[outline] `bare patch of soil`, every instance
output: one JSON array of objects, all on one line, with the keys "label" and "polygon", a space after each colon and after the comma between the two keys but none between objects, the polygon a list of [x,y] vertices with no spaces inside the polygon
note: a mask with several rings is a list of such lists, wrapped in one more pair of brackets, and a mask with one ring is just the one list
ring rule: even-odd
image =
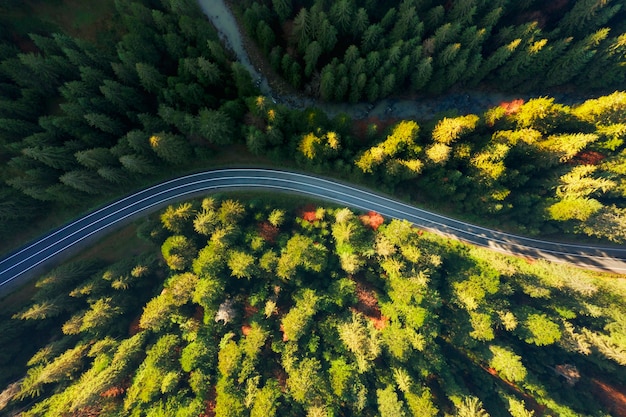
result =
[{"label": "bare patch of soil", "polygon": [[540,404],[531,396],[521,391],[519,387],[515,384],[500,377],[495,369],[482,365],[479,366],[497,380],[499,383],[505,385],[510,390],[520,397],[522,397],[525,403],[526,407],[535,412],[535,416],[539,417],[544,415],[547,409],[548,408]]},{"label": "bare patch of soil", "polygon": [[608,411],[615,417],[626,417],[626,387],[622,386],[612,385],[592,377],[591,381],[593,384],[592,390],[596,397],[606,406]]},{"label": "bare patch of soil", "polygon": [[385,328],[388,324],[389,318],[383,315],[382,314],[380,309],[375,291],[370,287],[363,283],[356,281],[356,293],[359,301],[352,309],[352,311],[361,313],[371,321],[376,329],[381,330]]}]

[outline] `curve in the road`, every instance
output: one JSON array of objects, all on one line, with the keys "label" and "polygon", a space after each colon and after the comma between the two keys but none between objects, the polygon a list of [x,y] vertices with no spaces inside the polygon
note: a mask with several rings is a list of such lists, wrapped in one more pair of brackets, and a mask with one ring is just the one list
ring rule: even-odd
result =
[{"label": "curve in the road", "polygon": [[209,171],[181,177],[159,184],[118,200],[58,229],[53,231],[36,241],[12,253],[0,261],[0,294],[8,291],[35,273],[39,273],[66,258],[89,242],[96,240],[113,229],[173,202],[194,196],[212,192],[242,189],[261,189],[303,194],[362,210],[372,210],[390,218],[405,219],[419,227],[450,237],[505,253],[575,265],[582,267],[619,273],[626,273],[626,247],[605,247],[552,242],[518,236],[481,227],[426,211],[361,188],[310,175],[280,170],[249,168],[234,168]]}]

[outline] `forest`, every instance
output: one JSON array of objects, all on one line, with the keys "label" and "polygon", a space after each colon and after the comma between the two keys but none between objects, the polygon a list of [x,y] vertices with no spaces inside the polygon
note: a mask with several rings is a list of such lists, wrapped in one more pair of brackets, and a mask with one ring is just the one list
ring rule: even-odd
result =
[{"label": "forest", "polygon": [[525,102],[518,100],[490,109],[483,114],[441,114],[433,120],[369,119],[354,120],[342,114],[330,119],[319,109],[294,109],[260,96],[249,74],[220,43],[216,33],[192,0],[142,2],[117,0],[119,42],[103,45],[59,33],[24,35],[16,45],[16,31],[4,26],[0,55],[0,163],[4,168],[0,174],[0,229],[8,235],[50,212],[67,212],[75,206],[85,210],[114,196],[178,173],[220,165],[223,153],[247,154],[247,160],[335,175],[480,223],[491,221],[491,225],[529,235],[574,235],[620,243],[626,238],[625,176],[626,93],[617,91],[569,107],[543,95]]},{"label": "forest", "polygon": [[153,245],[151,250],[107,264],[86,258],[63,265],[38,279],[33,300],[21,310],[3,313],[0,336],[1,385],[13,382],[2,394],[5,409],[23,410],[22,416],[321,416],[359,415],[364,416],[607,416],[611,406],[604,389],[626,387],[626,296],[625,281],[553,264],[508,257],[427,234],[405,221],[383,219],[378,213],[356,213],[346,208],[278,203],[264,195],[238,200],[224,194],[170,206],[139,225],[136,234]]},{"label": "forest", "polygon": [[441,93],[456,85],[489,87],[517,91],[544,91],[549,88],[575,84],[577,90],[623,89],[626,81],[624,66],[626,50],[626,3],[622,1],[589,0],[544,2],[540,0],[509,1],[505,0],[459,0],[455,1],[399,0],[380,2],[369,0],[247,0],[236,3],[246,31],[258,44],[275,70],[295,88],[328,101],[372,101],[398,93]]},{"label": "forest", "polygon": [[[298,92],[327,101],[372,102],[383,97],[479,88],[488,91],[540,91],[529,100],[513,100],[474,115],[448,111],[426,120],[330,117],[318,108],[296,109],[261,95],[250,75],[225,46],[194,0],[111,0],[108,30],[92,38],[34,19],[29,25],[10,16],[30,14],[32,2],[0,0],[0,233],[5,237],[0,253],[7,252],[39,234],[105,202],[161,180],[231,162],[294,168],[356,183],[476,223],[533,236],[623,245],[626,240],[626,4],[625,0],[497,1],[246,0],[232,5],[242,25],[265,54],[268,64]],[[143,253],[104,260],[100,253],[80,257],[40,277],[23,303],[0,300],[0,415],[47,416],[420,416],[607,416],[618,412],[609,398],[626,387],[626,291],[624,279],[552,264],[504,256],[428,234],[404,222],[317,203],[286,202],[269,195],[216,195],[171,206],[133,226],[137,236],[123,237]],[[590,98],[577,103],[558,103],[550,91],[578,91]]]}]

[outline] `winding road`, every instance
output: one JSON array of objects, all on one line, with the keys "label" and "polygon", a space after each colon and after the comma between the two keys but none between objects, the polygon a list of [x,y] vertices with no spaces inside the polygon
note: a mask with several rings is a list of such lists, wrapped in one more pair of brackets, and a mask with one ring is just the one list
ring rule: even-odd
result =
[{"label": "winding road", "polygon": [[574,265],[584,268],[606,271],[622,274],[626,273],[626,247],[605,247],[559,243],[523,237],[484,228],[426,211],[361,188],[311,175],[281,170],[254,168],[233,168],[207,171],[174,179],[148,188],[114,202],[47,234],[38,240],[12,253],[0,261],[0,296],[4,295],[21,285],[28,279],[45,271],[75,254],[89,243],[96,241],[111,231],[174,202],[213,192],[256,189],[301,194],[361,210],[373,210],[388,218],[405,219],[419,227],[439,234],[504,253]]}]

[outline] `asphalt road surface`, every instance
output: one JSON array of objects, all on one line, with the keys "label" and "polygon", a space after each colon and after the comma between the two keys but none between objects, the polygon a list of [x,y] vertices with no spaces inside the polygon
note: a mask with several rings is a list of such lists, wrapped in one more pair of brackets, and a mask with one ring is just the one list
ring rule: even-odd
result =
[{"label": "asphalt road surface", "polygon": [[0,261],[0,296],[7,294],[34,276],[44,273],[54,266],[67,259],[113,230],[176,201],[213,192],[252,189],[302,194],[361,210],[373,210],[388,218],[405,219],[419,227],[439,234],[504,253],[574,265],[584,268],[626,274],[626,246],[605,247],[559,243],[523,237],[488,229],[429,212],[357,187],[310,175],[280,170],[248,168],[237,168],[207,171],[170,180],[123,198],[47,234],[36,241],[8,255]]}]

